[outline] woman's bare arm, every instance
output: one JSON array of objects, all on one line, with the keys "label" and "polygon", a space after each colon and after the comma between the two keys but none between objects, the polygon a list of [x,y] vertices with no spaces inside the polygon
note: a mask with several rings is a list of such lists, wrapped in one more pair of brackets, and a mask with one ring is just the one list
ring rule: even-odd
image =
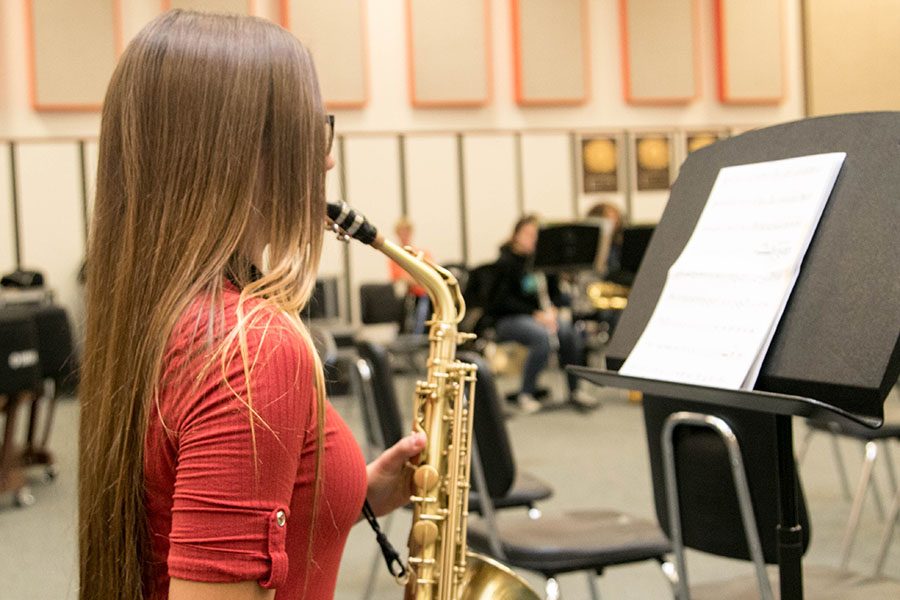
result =
[{"label": "woman's bare arm", "polygon": [[248,581],[236,583],[211,583],[191,581],[173,578],[170,580],[169,595],[169,600],[274,600],[275,590],[262,588],[256,581]]}]

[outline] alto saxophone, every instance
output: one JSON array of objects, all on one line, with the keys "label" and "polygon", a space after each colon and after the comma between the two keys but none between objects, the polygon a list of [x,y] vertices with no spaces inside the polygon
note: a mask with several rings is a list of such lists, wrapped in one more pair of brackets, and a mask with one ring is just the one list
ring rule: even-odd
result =
[{"label": "alto saxophone", "polygon": [[404,600],[538,600],[538,596],[526,582],[507,567],[488,557],[467,551],[466,541],[476,369],[474,365],[456,360],[456,346],[474,335],[458,332],[458,324],[465,314],[465,306],[457,280],[449,271],[385,239],[359,214],[344,203],[329,203],[327,212],[335,231],[345,240],[352,237],[380,251],[398,264],[427,290],[433,309],[429,333],[429,354],[426,380],[416,381],[413,430],[424,432],[428,440],[414,471],[413,520],[409,538],[408,578],[405,588]]}]

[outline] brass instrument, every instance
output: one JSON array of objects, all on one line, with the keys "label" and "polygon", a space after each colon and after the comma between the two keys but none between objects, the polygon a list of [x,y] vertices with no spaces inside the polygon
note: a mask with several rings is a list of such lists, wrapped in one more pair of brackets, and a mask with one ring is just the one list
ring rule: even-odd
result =
[{"label": "brass instrument", "polygon": [[627,305],[627,300],[629,292],[629,288],[612,282],[601,281],[592,283],[587,286],[586,293],[593,307],[598,310],[623,310]]},{"label": "brass instrument", "polygon": [[413,522],[409,537],[408,577],[404,598],[410,600],[538,600],[538,596],[523,579],[506,567],[490,558],[467,551],[466,541],[473,419],[475,365],[456,361],[456,346],[473,335],[458,332],[458,325],[465,313],[465,306],[457,280],[449,271],[425,259],[408,248],[403,248],[385,239],[361,216],[344,203],[328,204],[328,214],[335,232],[344,240],[353,237],[377,249],[397,263],[428,291],[434,311],[429,326],[429,354],[426,379],[416,383],[413,429],[426,433],[427,442],[414,473]]}]

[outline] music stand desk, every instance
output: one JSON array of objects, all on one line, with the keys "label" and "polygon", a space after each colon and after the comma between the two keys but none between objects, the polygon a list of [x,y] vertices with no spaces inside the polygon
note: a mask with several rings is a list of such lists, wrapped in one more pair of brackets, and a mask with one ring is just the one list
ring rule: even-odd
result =
[{"label": "music stand desk", "polygon": [[900,184],[900,144],[900,112],[873,112],[806,119],[745,133],[692,153],[682,166],[663,215],[655,231],[629,296],[629,303],[606,350],[607,364],[619,369],[637,343],[655,308],[670,268],[690,238],[721,168],[736,165],[836,151],[845,151],[847,156],[801,267],[801,271],[769,348],[753,391],[729,390],[623,376],[615,372],[572,367],[569,371],[597,384],[638,390],[660,396],[773,414],[776,420],[778,474],[781,514],[778,534],[781,599],[802,599],[801,540],[796,498],[791,416],[815,417],[830,412],[872,428],[880,427],[884,417],[883,402],[900,373],[900,265],[896,260],[900,240],[895,233],[900,224],[900,205],[896,200]]}]

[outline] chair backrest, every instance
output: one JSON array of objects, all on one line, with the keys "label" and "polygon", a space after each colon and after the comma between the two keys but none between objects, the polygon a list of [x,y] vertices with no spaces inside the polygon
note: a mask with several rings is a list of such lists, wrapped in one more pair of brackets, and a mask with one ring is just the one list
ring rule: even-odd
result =
[{"label": "chair backrest", "polygon": [[489,304],[496,278],[496,263],[489,263],[478,266],[469,271],[464,292],[464,298],[466,305],[466,317],[460,325],[460,330],[478,333],[491,325],[489,316],[484,313]]},{"label": "chair backrest", "polygon": [[[475,364],[477,369],[477,376],[475,388],[474,417],[474,434],[478,445],[480,459],[491,498],[503,498],[513,485],[516,475],[516,467],[503,412],[502,401],[498,392],[493,374],[485,359],[477,353],[465,351],[459,353],[458,358],[462,361]],[[471,483],[474,489],[478,489],[474,478]]]},{"label": "chair backrest", "polygon": [[302,317],[307,320],[320,319],[336,319],[340,317],[339,294],[339,283],[337,277],[321,277],[316,280],[315,286],[311,297],[303,311]]},{"label": "chair backrest", "polygon": [[43,377],[52,379],[59,385],[73,384],[72,378],[76,376],[78,365],[70,324],[66,310],[62,307],[57,305],[39,305],[33,309],[33,316],[37,328]]},{"label": "chair backrest", "polygon": [[404,306],[403,299],[397,296],[392,283],[369,283],[360,285],[360,301],[361,321],[366,324],[395,323],[402,324],[404,316]]},{"label": "chair backrest", "polygon": [[0,310],[0,395],[11,395],[27,391],[38,391],[42,383],[42,367],[39,350],[39,333],[31,311],[18,308]]},{"label": "chair backrest", "polygon": [[385,348],[380,345],[370,341],[358,340],[356,344],[358,355],[370,366],[374,407],[379,427],[385,447],[390,447],[401,439],[409,427],[404,424],[397,400],[393,379],[393,375],[388,354]]},{"label": "chair backrest", "polygon": [[463,264],[452,263],[452,264],[441,265],[446,269],[452,273],[456,278],[461,291],[464,295],[468,284],[469,274],[469,269]]},{"label": "chair backrest", "polygon": [[[717,433],[705,428],[679,424],[674,431],[673,440],[683,543],[687,547],[725,557],[751,560],[726,446]],[[764,559],[767,564],[778,563],[778,542],[776,532],[779,514],[775,416],[767,414],[657,397],[645,397],[644,413],[650,458],[657,517],[663,530],[672,536],[666,508],[664,464],[661,436],[666,419],[675,412],[686,411],[715,415],[725,421],[734,432],[740,447]],[[800,481],[797,477],[798,503],[803,536],[802,548],[805,554],[810,539],[809,520]]]}]

